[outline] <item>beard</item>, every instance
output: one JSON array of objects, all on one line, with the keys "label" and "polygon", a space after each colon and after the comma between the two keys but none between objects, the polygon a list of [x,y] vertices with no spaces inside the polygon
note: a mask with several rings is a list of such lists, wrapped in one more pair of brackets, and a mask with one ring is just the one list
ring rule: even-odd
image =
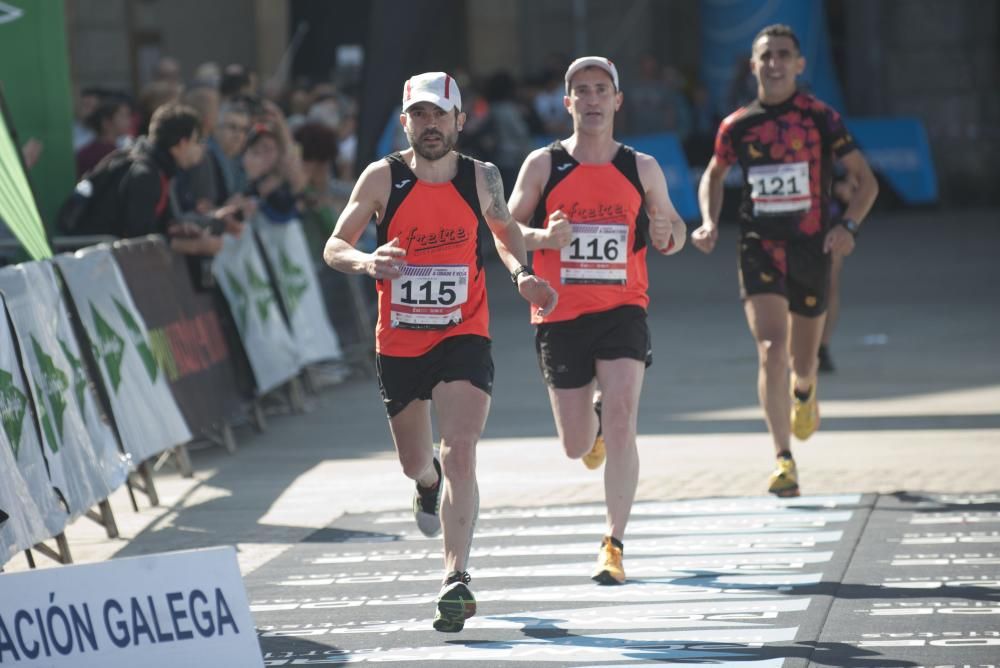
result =
[{"label": "beard", "polygon": [[[455,146],[457,142],[457,132],[452,134],[433,131],[425,132],[419,139],[407,130],[407,137],[410,144],[416,153],[421,157],[429,161],[435,161],[441,159],[451,151]],[[431,148],[424,144],[424,140],[430,137],[439,138],[439,143],[437,147]]]}]

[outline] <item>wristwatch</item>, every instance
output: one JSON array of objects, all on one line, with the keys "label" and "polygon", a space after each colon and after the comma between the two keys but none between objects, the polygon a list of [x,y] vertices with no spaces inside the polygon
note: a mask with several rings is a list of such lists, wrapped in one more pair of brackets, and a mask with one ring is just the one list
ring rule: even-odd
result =
[{"label": "wristwatch", "polygon": [[848,218],[843,218],[836,223],[842,226],[851,233],[853,237],[857,237],[860,229],[860,225],[852,219]]},{"label": "wristwatch", "polygon": [[514,284],[517,285],[519,276],[523,274],[530,275],[534,275],[532,270],[530,268],[523,265],[519,265],[511,274],[511,279]]}]

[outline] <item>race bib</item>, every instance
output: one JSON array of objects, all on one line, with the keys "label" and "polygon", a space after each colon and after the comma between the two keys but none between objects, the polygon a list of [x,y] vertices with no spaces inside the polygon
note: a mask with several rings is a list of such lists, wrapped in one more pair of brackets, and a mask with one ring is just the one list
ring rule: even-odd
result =
[{"label": "race bib", "polygon": [[436,329],[449,327],[462,321],[461,306],[468,300],[468,289],[469,267],[465,265],[406,265],[401,276],[391,282],[390,324],[392,328],[413,329]]},{"label": "race bib", "polygon": [[807,162],[796,162],[750,167],[746,178],[751,188],[751,195],[754,215],[803,214],[811,209],[811,197],[809,187],[809,167]]},{"label": "race bib", "polygon": [[560,279],[563,284],[608,284],[625,285],[627,281],[627,262],[628,224],[616,222],[603,222],[601,223],[575,223],[571,225],[573,237],[570,243],[560,249]]}]

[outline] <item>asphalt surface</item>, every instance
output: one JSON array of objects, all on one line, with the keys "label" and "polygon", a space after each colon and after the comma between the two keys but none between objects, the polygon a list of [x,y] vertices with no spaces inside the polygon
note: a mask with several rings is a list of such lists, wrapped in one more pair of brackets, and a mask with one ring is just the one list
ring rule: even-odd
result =
[{"label": "asphalt surface", "polygon": [[[602,666],[662,662],[756,665],[907,666],[997,663],[1000,566],[997,553],[1000,477],[1000,262],[1000,212],[929,210],[875,214],[867,223],[843,276],[843,309],[832,350],[838,371],[820,379],[821,432],[795,449],[804,497],[789,504],[764,495],[772,451],[756,398],[756,357],[737,296],[735,227],[727,226],[714,255],[705,257],[690,247],[675,257],[650,257],[654,365],[647,372],[639,418],[640,503],[626,539],[626,569],[636,581],[619,588],[596,587],[588,579],[601,529],[602,476],[562,456],[537,365],[526,311],[498,264],[488,265],[496,377],[492,412],[477,455],[483,513],[471,572],[481,611],[457,637],[427,631],[439,576],[438,543],[416,538],[407,512],[412,486],[399,472],[374,379],[354,378],[312,396],[306,415],[271,414],[264,434],[240,427],[235,456],[217,447],[194,451],[195,478],[180,478],[168,465],[156,475],[162,505],[133,512],[123,490],[111,498],[122,537],[110,541],[96,524],[81,519],[66,531],[77,562],[235,543],[265,653],[276,666],[384,659],[412,665],[520,664]],[[796,523],[747,544],[739,527],[740,517],[797,517]],[[390,614],[375,606],[303,607],[304,599],[373,600],[403,600]],[[716,530],[706,544],[703,532],[671,529],[694,508]],[[672,591],[690,585],[733,593],[736,598],[675,599]],[[397,574],[393,581],[336,583],[336,579],[389,569]],[[324,563],[347,552],[363,555],[359,562]],[[392,558],[400,550],[420,550],[419,561]],[[288,585],[295,580],[335,579],[330,585]],[[524,526],[529,535],[500,535],[512,526]],[[22,571],[26,560],[17,556],[5,568]],[[293,609],[264,609],[287,598]],[[363,622],[379,630],[356,633]],[[803,573],[818,581],[791,581]]]}]

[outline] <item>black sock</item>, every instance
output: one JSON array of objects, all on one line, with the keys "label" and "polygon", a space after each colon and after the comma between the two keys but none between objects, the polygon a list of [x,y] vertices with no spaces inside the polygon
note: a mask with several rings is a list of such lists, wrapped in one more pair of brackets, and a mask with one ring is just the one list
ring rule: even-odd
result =
[{"label": "black sock", "polygon": [[792,454],[789,450],[783,450],[777,453],[777,458],[784,459],[793,459]]},{"label": "black sock", "polygon": [[617,539],[612,536],[609,536],[610,541],[614,546],[623,551],[623,542]]},{"label": "black sock", "polygon": [[805,401],[809,399],[811,392],[812,388],[810,387],[805,392],[801,391],[796,388],[793,391],[794,395],[797,399],[801,401]]},{"label": "black sock", "polygon": [[430,491],[437,489],[441,481],[443,475],[441,471],[440,466],[436,458],[432,461],[437,476],[437,481],[433,484],[429,486],[425,486],[417,482],[417,486],[421,489],[425,490]]}]

